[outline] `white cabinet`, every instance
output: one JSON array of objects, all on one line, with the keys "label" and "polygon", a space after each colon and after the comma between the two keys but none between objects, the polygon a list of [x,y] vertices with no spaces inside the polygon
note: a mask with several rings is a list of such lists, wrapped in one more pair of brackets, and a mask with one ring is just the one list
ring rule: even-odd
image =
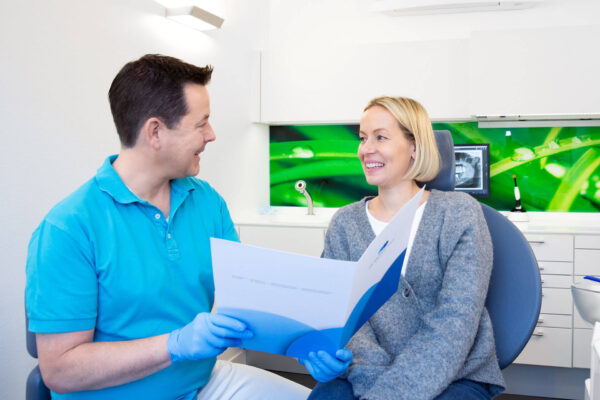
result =
[{"label": "white cabinet", "polygon": [[600,249],[575,249],[575,275],[600,275]]},{"label": "white cabinet", "polygon": [[580,329],[574,328],[573,345],[573,368],[590,368],[591,360],[591,344],[593,329]]},{"label": "white cabinet", "polygon": [[521,354],[516,361],[518,363],[559,367],[590,368],[590,346],[592,334],[592,325],[582,319],[573,303],[570,284],[580,281],[584,275],[600,275],[600,235],[590,235],[542,234],[524,232],[538,260],[542,283],[542,303],[540,317],[534,334]]},{"label": "white cabinet", "polygon": [[573,235],[524,233],[536,257],[540,271],[542,284],[542,298],[541,313],[534,333],[526,346],[515,362],[523,364],[539,365],[557,367],[572,367],[572,347],[573,333],[572,326],[573,302],[570,287],[573,281]]},{"label": "white cabinet", "polygon": [[[586,275],[591,275],[600,276],[600,235],[576,235],[574,243],[574,282],[579,282]],[[573,319],[574,334],[573,339],[573,367],[578,368],[590,368],[590,362],[591,358],[590,354],[593,325],[584,320],[574,306]]]}]

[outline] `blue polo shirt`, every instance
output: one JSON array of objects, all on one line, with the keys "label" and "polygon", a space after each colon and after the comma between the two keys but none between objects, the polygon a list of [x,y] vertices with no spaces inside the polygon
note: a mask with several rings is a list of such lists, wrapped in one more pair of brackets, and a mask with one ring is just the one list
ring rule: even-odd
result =
[{"label": "blue polo shirt", "polygon": [[[148,337],[167,333],[188,323],[200,312],[210,312],[214,299],[214,288],[209,237],[239,240],[225,203],[218,193],[206,182],[192,177],[171,180],[171,205],[168,220],[158,208],[134,195],[125,185],[111,165],[117,156],[110,156],[98,170],[97,175],[53,208],[34,232],[29,245],[27,263],[26,305],[31,332],[54,333],[95,329],[94,341],[122,341]],[[205,360],[181,362],[134,382],[101,390],[52,395],[57,399],[175,399],[200,388],[208,382],[215,358]]]}]

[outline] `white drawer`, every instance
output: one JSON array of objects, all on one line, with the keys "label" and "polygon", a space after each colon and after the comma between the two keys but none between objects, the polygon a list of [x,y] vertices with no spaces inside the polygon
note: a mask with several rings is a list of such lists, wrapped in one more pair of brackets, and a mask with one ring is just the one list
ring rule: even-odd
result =
[{"label": "white drawer", "polygon": [[600,249],[600,235],[575,235],[575,248],[588,249]]},{"label": "white drawer", "polygon": [[575,249],[575,256],[574,271],[575,275],[600,275],[600,250],[586,249]]},{"label": "white drawer", "polygon": [[538,266],[541,274],[552,274],[573,275],[573,262],[562,262],[542,261],[538,261]]},{"label": "white drawer", "polygon": [[571,262],[573,259],[573,235],[555,235],[525,234],[526,237],[538,261],[567,261]]},{"label": "white drawer", "polygon": [[537,326],[541,328],[544,327],[567,328],[571,329],[572,325],[572,318],[570,315],[550,314],[540,314],[538,319]]},{"label": "white drawer", "polygon": [[588,322],[583,319],[578,311],[576,306],[574,306],[573,309],[573,327],[576,328],[589,329],[593,329],[593,324],[592,324]]},{"label": "white drawer", "polygon": [[572,363],[572,329],[556,328],[543,328],[537,327],[532,336],[522,352],[515,361],[515,363],[548,366],[563,367],[570,368]]},{"label": "white drawer", "polygon": [[543,274],[541,277],[542,288],[570,288],[573,282],[573,279],[571,275],[549,275]]},{"label": "white drawer", "polygon": [[591,364],[591,342],[593,333],[593,329],[573,329],[573,368],[590,368]]},{"label": "white drawer", "polygon": [[542,296],[541,313],[571,315],[573,308],[573,302],[570,289],[554,288],[542,288]]}]

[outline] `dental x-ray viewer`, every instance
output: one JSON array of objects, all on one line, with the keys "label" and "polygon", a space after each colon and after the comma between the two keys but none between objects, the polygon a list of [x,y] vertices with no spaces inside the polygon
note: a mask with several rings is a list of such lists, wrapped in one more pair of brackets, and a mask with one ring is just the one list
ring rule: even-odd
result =
[{"label": "dental x-ray viewer", "polygon": [[31,331],[36,333],[40,367],[43,378],[54,399],[257,399],[305,399],[309,392],[307,388],[257,368],[216,360],[215,356],[252,334],[241,321],[219,314],[211,314],[214,294],[209,237],[239,240],[225,202],[208,183],[193,177],[199,173],[200,155],[215,138],[209,119],[211,110],[207,86],[213,67],[198,67],[167,56],[147,55],[125,65],[114,79],[109,91],[110,106],[121,143],[120,154],[107,157],[95,176],[53,208],[31,236],[27,262],[26,305]]}]

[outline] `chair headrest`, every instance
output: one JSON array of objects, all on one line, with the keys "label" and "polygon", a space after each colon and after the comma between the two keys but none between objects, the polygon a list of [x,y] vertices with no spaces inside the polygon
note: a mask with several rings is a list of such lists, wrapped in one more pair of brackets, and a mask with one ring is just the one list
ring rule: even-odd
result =
[{"label": "chair headrest", "polygon": [[455,165],[454,146],[452,137],[450,131],[446,130],[434,131],[434,134],[440,156],[440,170],[437,176],[432,180],[428,182],[421,182],[419,186],[424,183],[427,190],[435,189],[445,191],[453,191],[455,187]]}]

